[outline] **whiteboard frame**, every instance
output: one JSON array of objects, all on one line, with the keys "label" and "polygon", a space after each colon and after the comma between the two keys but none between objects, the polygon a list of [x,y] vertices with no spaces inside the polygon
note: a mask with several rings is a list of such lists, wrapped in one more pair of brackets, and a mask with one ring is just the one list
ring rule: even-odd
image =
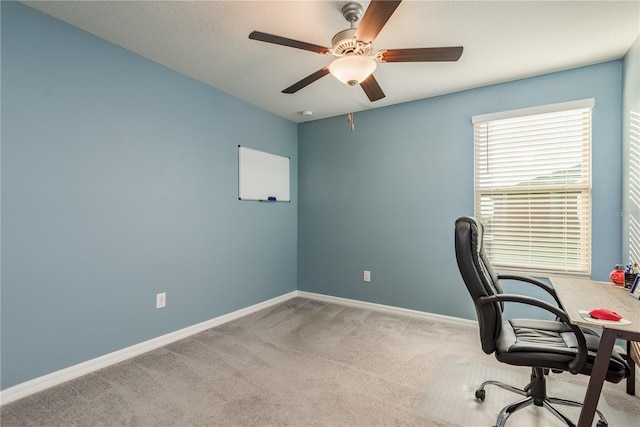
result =
[{"label": "whiteboard frame", "polygon": [[290,157],[270,153],[244,146],[238,145],[238,199],[244,201],[255,201],[290,202]]}]

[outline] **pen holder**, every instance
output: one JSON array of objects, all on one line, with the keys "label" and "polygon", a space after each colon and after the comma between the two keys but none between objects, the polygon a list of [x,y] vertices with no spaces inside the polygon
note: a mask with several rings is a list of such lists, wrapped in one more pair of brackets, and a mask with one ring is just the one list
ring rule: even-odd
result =
[{"label": "pen holder", "polygon": [[631,287],[632,287],[636,277],[636,274],[634,273],[625,273],[624,276],[624,288],[627,289],[631,289]]}]

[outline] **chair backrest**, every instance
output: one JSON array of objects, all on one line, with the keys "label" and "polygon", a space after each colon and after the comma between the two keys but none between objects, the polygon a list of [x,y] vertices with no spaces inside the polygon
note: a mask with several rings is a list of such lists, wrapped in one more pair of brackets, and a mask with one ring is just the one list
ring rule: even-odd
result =
[{"label": "chair backrest", "polygon": [[497,339],[501,332],[503,304],[499,302],[479,304],[478,300],[482,297],[503,293],[502,289],[483,249],[483,238],[484,228],[482,224],[473,217],[461,217],[455,223],[455,244],[456,258],[460,273],[475,305],[480,331],[480,336],[483,352],[490,354],[496,351]]}]

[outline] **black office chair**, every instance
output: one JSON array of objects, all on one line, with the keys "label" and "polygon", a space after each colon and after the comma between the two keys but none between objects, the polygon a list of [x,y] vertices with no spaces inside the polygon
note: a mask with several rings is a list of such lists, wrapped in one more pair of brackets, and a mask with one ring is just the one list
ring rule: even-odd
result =
[{"label": "black office chair", "polygon": [[[510,415],[516,411],[532,404],[545,407],[569,426],[576,426],[573,422],[552,405],[556,404],[581,407],[582,403],[546,396],[546,375],[550,370],[554,372],[566,371],[576,374],[591,375],[600,337],[589,329],[572,325],[552,287],[532,278],[509,275],[499,275],[494,272],[483,250],[483,225],[473,217],[462,217],[457,220],[455,226],[455,246],[457,262],[461,275],[474,303],[479,324],[482,349],[487,354],[494,353],[497,360],[506,364],[531,367],[531,382],[522,389],[496,381],[485,381],[476,392],[475,397],[481,401],[485,400],[485,386],[494,385],[524,396],[523,400],[505,406],[498,415],[496,425],[502,427]],[[556,316],[556,320],[516,319],[502,320],[503,305],[507,301],[535,306],[550,312]],[[542,288],[555,298],[558,307],[539,299],[522,295],[503,293],[499,279],[519,280]],[[621,356],[614,351],[611,357],[606,380],[617,384],[630,374],[629,366]],[[597,410],[599,427],[607,426],[607,421],[601,412]]]}]

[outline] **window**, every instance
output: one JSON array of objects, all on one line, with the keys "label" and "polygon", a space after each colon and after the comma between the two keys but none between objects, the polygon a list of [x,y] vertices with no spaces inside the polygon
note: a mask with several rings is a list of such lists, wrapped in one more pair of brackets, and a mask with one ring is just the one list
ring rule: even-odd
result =
[{"label": "window", "polygon": [[630,113],[630,171],[629,179],[630,183],[629,187],[630,191],[629,195],[630,199],[629,210],[629,254],[631,262],[637,262],[640,258],[640,113],[632,111]]},{"label": "window", "polygon": [[493,264],[499,267],[557,273],[590,274],[591,256],[591,116],[594,99],[584,100],[473,117],[475,153],[475,215],[485,226],[485,249]]}]

